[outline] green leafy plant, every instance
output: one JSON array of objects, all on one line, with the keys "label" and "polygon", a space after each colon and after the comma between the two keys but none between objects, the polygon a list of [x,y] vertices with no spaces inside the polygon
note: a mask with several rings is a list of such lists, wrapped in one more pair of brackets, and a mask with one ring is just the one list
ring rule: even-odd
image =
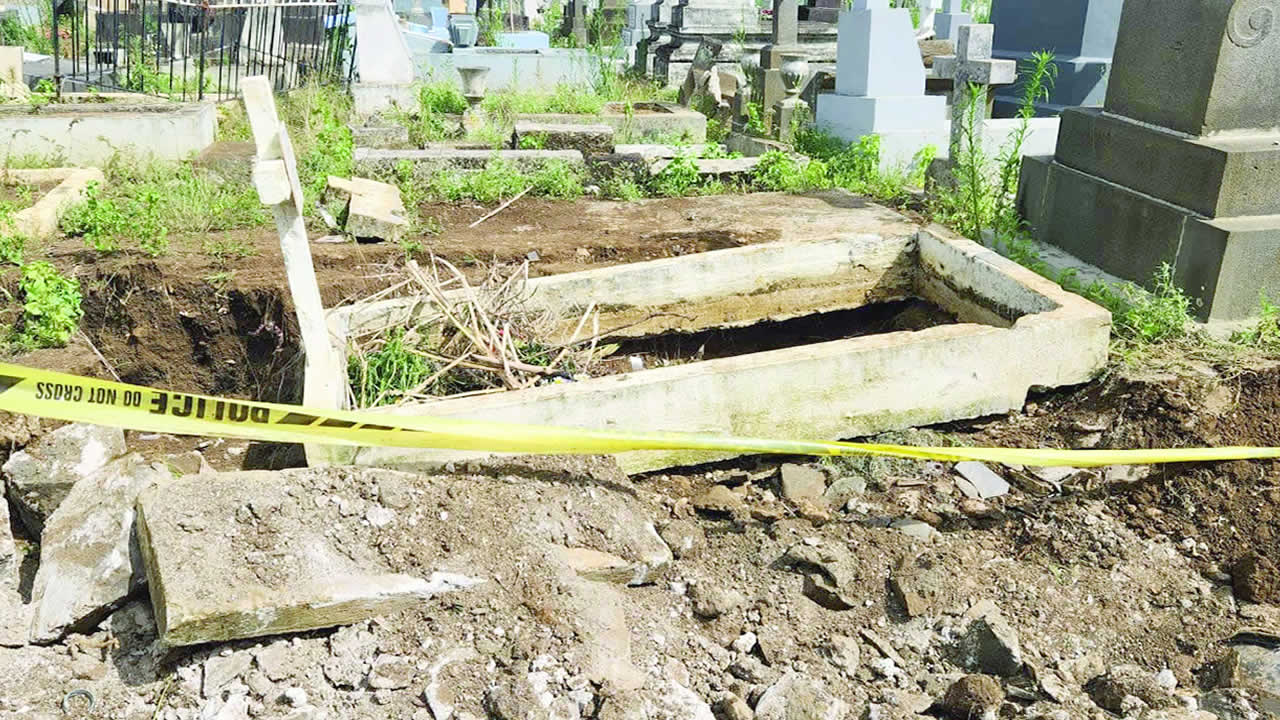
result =
[{"label": "green leafy plant", "polygon": [[1272,353],[1280,351],[1280,306],[1272,302],[1264,292],[1259,292],[1259,299],[1260,310],[1258,320],[1253,326],[1237,332],[1231,336],[1231,341],[1237,344],[1260,349]]},{"label": "green leafy plant", "polygon": [[399,399],[402,394],[413,389],[429,378],[434,370],[433,364],[420,354],[413,352],[405,343],[405,329],[397,329],[388,333],[381,348],[365,353],[353,353],[348,362],[348,376],[356,406],[362,408],[374,407],[391,403]]},{"label": "green leafy plant", "polygon": [[16,339],[21,346],[43,348],[64,346],[76,330],[83,315],[79,285],[77,280],[63,276],[49,263],[41,261],[27,264],[22,269],[20,287],[24,300],[21,328]]},{"label": "green leafy plant", "polygon": [[1154,274],[1151,292],[1144,292],[1131,285],[1121,289],[1128,306],[1113,318],[1115,332],[1123,338],[1147,344],[1183,337],[1187,335],[1191,326],[1190,312],[1193,302],[1174,284],[1172,267],[1166,262]]},{"label": "green leafy plant", "polygon": [[30,52],[49,55],[53,53],[52,41],[49,29],[50,25],[51,5],[46,3],[39,3],[34,6],[40,9],[40,22],[33,24],[24,23],[16,14],[8,14],[0,17],[0,45],[9,46],[21,46]]},{"label": "green leafy plant", "polygon": [[6,263],[18,266],[23,265],[23,256],[26,244],[26,238],[20,235],[12,234],[0,234],[0,262]]},{"label": "green leafy plant", "polygon": [[679,197],[693,194],[694,190],[700,185],[701,179],[693,157],[681,153],[671,160],[651,181],[651,190],[654,195],[665,197]]}]

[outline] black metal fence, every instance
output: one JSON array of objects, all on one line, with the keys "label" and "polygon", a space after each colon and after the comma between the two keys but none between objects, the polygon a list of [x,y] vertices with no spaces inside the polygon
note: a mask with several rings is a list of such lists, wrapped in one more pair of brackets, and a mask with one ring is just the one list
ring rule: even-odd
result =
[{"label": "black metal fence", "polygon": [[54,49],[60,61],[61,88],[78,90],[131,91],[183,100],[235,98],[239,93],[240,78],[257,75],[267,75],[279,92],[297,87],[311,77],[349,82],[354,69],[354,7],[346,0],[323,2],[303,0],[266,3],[220,3],[161,0],[55,0],[53,42],[65,46]]}]

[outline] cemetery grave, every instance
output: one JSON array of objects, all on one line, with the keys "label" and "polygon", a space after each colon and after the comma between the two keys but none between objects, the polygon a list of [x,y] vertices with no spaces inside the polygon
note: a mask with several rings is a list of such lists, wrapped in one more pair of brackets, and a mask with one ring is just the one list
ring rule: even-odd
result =
[{"label": "cemetery grave", "polygon": [[[727,0],[487,5],[396,0],[353,5],[356,75],[317,71],[295,89],[285,64],[237,85],[242,97],[217,105],[121,95],[106,103],[0,104],[0,118],[49,121],[49,151],[18,128],[4,153],[0,187],[0,342],[5,361],[188,393],[405,416],[480,418],[586,428],[867,441],[926,446],[1096,450],[1277,445],[1280,313],[1271,297],[1276,42],[1272,0],[1133,0],[1042,5],[1005,3],[777,0],[767,7]],[[560,457],[267,442],[122,430],[0,414],[0,718],[548,720],[1064,720],[1265,720],[1280,713],[1280,575],[1273,551],[1280,520],[1275,461],[1057,467],[862,456],[817,458],[671,450]],[[587,59],[588,77],[559,76],[514,60],[547,50]],[[199,116],[196,143],[147,115]],[[0,29],[48,27],[1,6]],[[425,74],[420,54],[448,57],[448,74]],[[20,241],[12,223],[36,215],[41,229]],[[98,135],[89,107],[121,121]],[[281,10],[291,37],[308,24]],[[1045,28],[1035,13],[1073,21]]]}]

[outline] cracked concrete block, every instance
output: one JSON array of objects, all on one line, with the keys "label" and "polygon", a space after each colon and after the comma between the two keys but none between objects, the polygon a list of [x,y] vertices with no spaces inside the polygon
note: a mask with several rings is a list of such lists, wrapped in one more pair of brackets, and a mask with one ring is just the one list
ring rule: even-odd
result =
[{"label": "cracked concrete block", "polygon": [[440,571],[424,579],[386,572],[385,561],[373,546],[374,533],[358,516],[342,517],[332,506],[316,506],[307,485],[339,470],[301,469],[281,472],[254,471],[188,476],[149,489],[138,498],[138,536],[161,641],[173,647],[339,626],[417,606],[435,594],[470,587],[482,580]]},{"label": "cracked concrete block", "polygon": [[84,424],[70,424],[54,430],[23,450],[14,453],[3,465],[8,487],[8,493],[23,524],[37,538],[42,534],[46,518],[57,508],[78,481],[95,475],[99,469],[115,458],[126,453],[124,433],[118,428]]},{"label": "cracked concrete block", "polygon": [[90,629],[123,603],[129,594],[142,586],[143,578],[139,565],[133,561],[137,551],[134,540],[135,500],[144,488],[170,480],[172,476],[163,466],[149,464],[140,455],[132,454],[112,462],[77,482],[45,523],[41,546],[40,565],[35,578],[32,595],[34,610],[30,637],[34,643],[54,642],[69,632]]}]

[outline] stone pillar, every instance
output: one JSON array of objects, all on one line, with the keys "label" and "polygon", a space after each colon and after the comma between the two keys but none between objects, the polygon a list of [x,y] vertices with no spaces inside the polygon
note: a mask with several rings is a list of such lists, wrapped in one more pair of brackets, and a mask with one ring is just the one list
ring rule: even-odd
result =
[{"label": "stone pillar", "polygon": [[1026,158],[1019,201],[1035,236],[1117,276],[1147,284],[1164,262],[1173,268],[1173,281],[1193,299],[1195,312],[1204,320],[1238,320],[1258,314],[1260,293],[1280,299],[1280,158],[1280,28],[1275,24],[1276,0],[1205,3],[1198,0],[1127,0],[1123,6],[1104,108],[1065,108],[1054,159]]}]

